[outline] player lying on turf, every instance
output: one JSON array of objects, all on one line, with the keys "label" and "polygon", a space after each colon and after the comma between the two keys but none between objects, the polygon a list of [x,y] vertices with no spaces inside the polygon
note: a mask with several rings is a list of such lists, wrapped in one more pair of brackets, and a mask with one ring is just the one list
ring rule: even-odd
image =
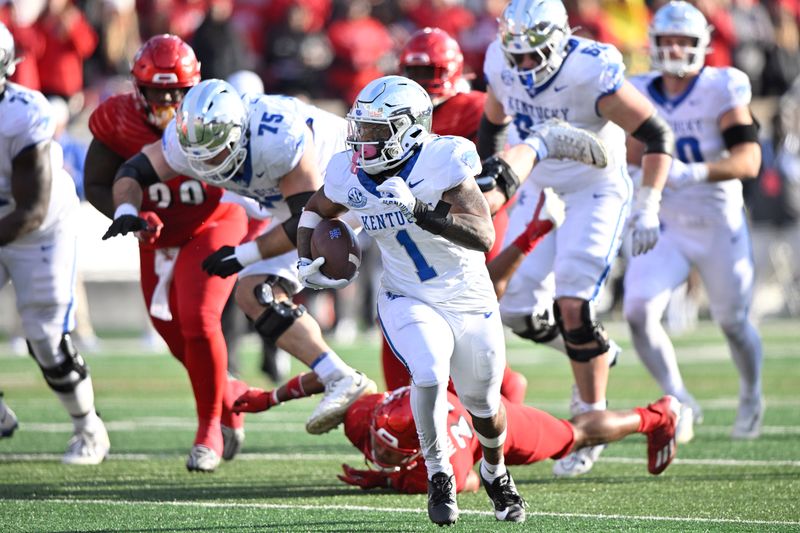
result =
[{"label": "player lying on turf", "polygon": [[[597,411],[580,414],[569,420],[559,419],[541,410],[502,399],[507,415],[507,436],[504,446],[505,461],[508,465],[531,464],[549,458],[558,459],[579,448],[616,441],[634,433],[644,433],[647,437],[649,472],[657,476],[668,467],[676,453],[675,430],[680,403],[673,397],[666,396],[647,406],[624,411]],[[346,483],[364,488],[391,488],[403,493],[426,493],[427,477],[409,401],[410,387],[403,387],[392,392],[364,395],[347,410],[344,423],[346,437],[364,454],[368,469],[360,470],[346,464],[342,465],[345,472],[337,477]],[[473,467],[481,459],[481,447],[466,410],[453,392],[448,392],[449,409],[447,427],[450,448],[455,451],[450,459],[453,466],[457,491],[477,491],[481,483]],[[252,388],[234,402],[234,409],[243,412],[261,412],[283,402],[322,392],[324,388],[312,373],[305,373],[294,377],[286,384],[271,392]]]}]

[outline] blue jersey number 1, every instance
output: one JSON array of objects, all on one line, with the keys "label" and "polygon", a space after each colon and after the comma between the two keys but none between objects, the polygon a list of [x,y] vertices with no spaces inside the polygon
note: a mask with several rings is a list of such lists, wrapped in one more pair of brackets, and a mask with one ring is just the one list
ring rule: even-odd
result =
[{"label": "blue jersey number 1", "polygon": [[403,246],[413,262],[418,276],[423,282],[437,276],[435,269],[429,265],[412,239],[406,230],[400,230],[396,235],[396,240]]}]

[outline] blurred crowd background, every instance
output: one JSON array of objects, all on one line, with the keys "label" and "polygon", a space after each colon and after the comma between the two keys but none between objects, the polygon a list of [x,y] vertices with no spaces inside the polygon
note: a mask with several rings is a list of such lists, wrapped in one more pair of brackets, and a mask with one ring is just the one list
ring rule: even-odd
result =
[{"label": "blurred crowd background", "polygon": [[[132,57],[142,42],[158,33],[174,33],[192,45],[202,65],[202,78],[226,78],[240,70],[252,70],[262,79],[266,92],[299,95],[342,114],[360,89],[372,79],[397,70],[397,54],[411,33],[428,25],[442,28],[459,41],[465,57],[465,70],[474,89],[484,89],[482,69],[485,50],[496,35],[498,19],[507,2],[495,0],[0,0],[0,18],[14,34],[18,55],[24,58],[12,80],[43,92],[55,104],[61,126],[58,139],[64,147],[70,171],[82,193],[83,158],[90,139],[85,120],[98,103],[113,94],[134,89],[128,78]],[[800,0],[698,0],[694,2],[714,27],[707,65],[733,65],[749,75],[754,93],[753,111],[760,122],[765,161],[758,179],[745,183],[758,277],[753,311],[756,319],[769,315],[800,316],[800,74]],[[92,319],[99,323],[98,329],[127,329],[115,323],[106,305],[114,305],[117,317],[134,327],[148,327],[137,285],[130,292],[130,305],[119,306],[122,284],[137,280],[136,243],[123,241],[124,251],[97,245],[107,222],[87,204],[84,208],[87,228],[81,263],[89,272],[88,311],[79,322],[78,336],[88,345],[93,338]],[[623,52],[630,74],[648,70],[648,25],[652,12],[661,5],[661,0],[565,0],[575,33],[614,44]],[[372,296],[381,262],[364,242],[366,258],[356,286],[338,297],[323,294],[308,303],[321,321],[344,342],[374,327]],[[673,330],[691,326],[691,317],[705,313],[702,289],[690,281],[684,292],[687,297],[670,316]],[[13,306],[6,290],[0,296],[0,331],[13,338]],[[601,305],[605,314],[617,312],[619,283],[611,282]]]}]

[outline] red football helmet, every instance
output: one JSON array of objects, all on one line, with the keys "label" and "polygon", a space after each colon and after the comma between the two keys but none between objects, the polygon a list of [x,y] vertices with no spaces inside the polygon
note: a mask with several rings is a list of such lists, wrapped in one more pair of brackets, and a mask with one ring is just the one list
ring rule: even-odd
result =
[{"label": "red football helmet", "polygon": [[428,27],[414,33],[404,47],[400,55],[400,68],[403,75],[414,80],[424,87],[434,101],[448,98],[459,92],[457,85],[463,78],[463,70],[464,60],[458,42],[441,29]]},{"label": "red football helmet", "polygon": [[185,93],[200,81],[200,65],[191,47],[177,36],[166,34],[151,37],[136,53],[131,71],[135,81],[137,94],[150,123],[162,130],[174,116]]},{"label": "red football helmet", "polygon": [[372,459],[375,464],[383,468],[395,470],[399,467],[410,468],[421,455],[421,449],[413,416],[410,403],[410,387],[406,386],[395,390],[376,406],[370,422],[370,433],[372,449]]}]

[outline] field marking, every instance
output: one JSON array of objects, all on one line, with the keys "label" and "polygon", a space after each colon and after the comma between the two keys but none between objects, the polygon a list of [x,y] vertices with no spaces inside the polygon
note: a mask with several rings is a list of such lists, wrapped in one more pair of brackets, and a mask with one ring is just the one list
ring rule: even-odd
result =
[{"label": "field marking", "polygon": [[[427,510],[419,508],[389,508],[352,505],[321,505],[249,503],[162,501],[134,500],[111,500],[89,499],[84,500],[62,499],[4,499],[5,502],[40,504],[44,502],[52,503],[84,505],[86,504],[99,505],[138,506],[146,505],[162,507],[166,506],[216,508],[272,509],[353,511],[370,512],[423,514]],[[755,519],[687,517],[649,516],[610,514],[545,512],[537,511],[527,511],[528,516],[563,518],[581,518],[599,520],[609,520],[714,523],[725,523],[747,525],[798,526],[800,521],[761,520]],[[465,515],[494,516],[494,512],[463,509],[459,512]]]},{"label": "field marking", "polygon": [[[266,453],[239,453],[235,459],[245,461],[285,461],[289,460],[308,461],[361,460],[363,456],[356,453],[326,453],[314,454],[300,453],[296,454]],[[800,468],[800,460],[750,460],[707,458],[693,459],[686,459],[676,458],[672,463],[677,465],[698,466],[762,467],[791,467]],[[46,453],[0,453],[0,463],[9,462],[25,462],[59,460],[63,457],[59,454]],[[144,461],[156,459],[172,459],[183,458],[183,456],[170,453],[111,453],[108,460],[133,461]],[[647,464],[647,459],[636,457],[618,457],[603,455],[599,462],[622,464]]]}]

